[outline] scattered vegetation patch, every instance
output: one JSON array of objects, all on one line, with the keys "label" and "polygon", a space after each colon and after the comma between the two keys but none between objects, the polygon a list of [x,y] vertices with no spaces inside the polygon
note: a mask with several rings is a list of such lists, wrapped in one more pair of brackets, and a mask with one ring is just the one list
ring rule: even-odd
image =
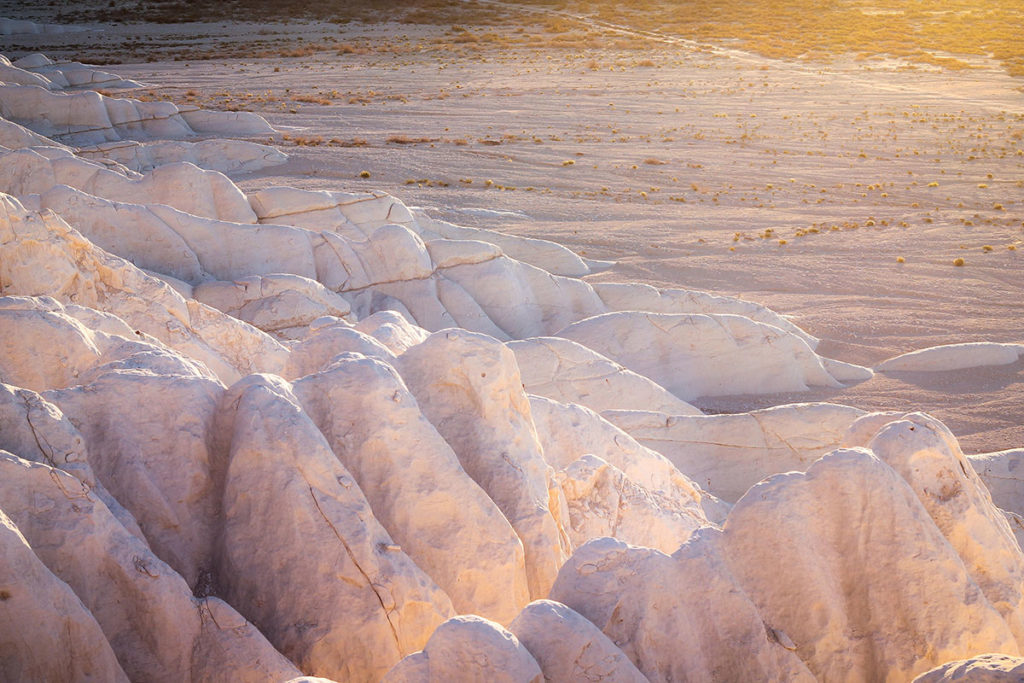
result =
[{"label": "scattered vegetation patch", "polygon": [[439,138],[419,137],[412,137],[402,134],[390,135],[386,140],[387,143],[392,144],[399,144],[403,145],[412,144],[418,144],[436,142]]}]

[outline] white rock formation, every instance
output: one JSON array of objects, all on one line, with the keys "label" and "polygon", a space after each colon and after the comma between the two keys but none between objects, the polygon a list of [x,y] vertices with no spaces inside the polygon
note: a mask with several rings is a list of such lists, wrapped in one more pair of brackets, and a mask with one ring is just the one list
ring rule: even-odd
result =
[{"label": "white rock formation", "polygon": [[557,335],[580,343],[640,374],[650,378],[683,400],[712,396],[805,391],[811,386],[840,387],[841,385],[802,338],[773,326],[733,314],[667,314],[626,311],[600,315],[569,325]]},{"label": "white rock formation", "polygon": [[[987,652],[1004,653],[946,665],[938,680],[1014,670],[1024,635],[1024,501],[1022,450],[965,457],[948,429],[923,414],[870,413],[831,404],[797,404],[732,415],[703,415],[686,401],[707,396],[792,392],[868,379],[872,371],[818,356],[815,338],[763,306],[733,298],[627,283],[591,284],[579,278],[607,267],[553,243],[449,224],[384,193],[270,187],[247,194],[223,173],[246,173],[285,159],[270,146],[211,137],[274,133],[261,117],[104,96],[88,88],[134,85],[88,65],[30,55],[14,63],[0,56],[0,193],[0,227],[0,605],[0,678],[9,679],[203,681],[434,681],[907,680],[937,665]],[[930,348],[882,363],[885,371],[949,370],[1018,362],[1023,344],[982,344]],[[46,28],[0,20],[0,32]]]},{"label": "white rock formation", "polygon": [[0,354],[0,367],[8,381],[20,386],[40,391],[66,387],[88,382],[90,378],[112,367],[142,368],[163,373],[215,378],[202,364],[192,362],[172,352],[158,340],[133,330],[116,318],[108,318],[98,312],[73,305],[65,307],[49,297],[0,297]]},{"label": "white rock formation", "polygon": [[407,350],[398,360],[398,369],[425,415],[455,451],[464,469],[488,494],[509,521],[523,542],[531,598],[545,598],[569,547],[560,519],[561,501],[542,451],[512,351],[493,338],[460,330],[451,329],[434,333],[422,343]]},{"label": "white rock formation", "polygon": [[1009,450],[968,456],[968,460],[984,483],[994,503],[1003,510],[1024,516],[1024,449],[1011,449]]},{"label": "white rock formation", "polygon": [[671,415],[700,415],[700,411],[644,376],[636,373],[576,342],[556,337],[539,337],[510,342],[509,347],[515,354],[525,388],[528,392],[562,402],[579,404],[598,412],[609,410],[639,410],[665,413]]},{"label": "white rock formation", "polygon": [[[115,74],[109,73],[88,65],[73,61],[55,62],[41,53],[33,53],[13,61],[13,67],[25,73],[36,75],[43,79],[42,82],[32,82],[24,83],[16,79],[12,81],[5,77],[0,80],[24,84],[37,84],[52,90],[75,88],[129,88],[142,86],[136,81],[123,79]],[[0,64],[10,65],[9,61],[0,54]]]},{"label": "white rock formation", "polygon": [[855,408],[825,403],[786,405],[744,413],[694,416],[674,416],[636,411],[606,411],[603,416],[646,447],[659,452],[701,487],[726,501],[734,502],[754,484],[769,475],[792,470],[803,471],[816,459],[843,444],[849,428],[865,412]]},{"label": "white rock formation", "polygon": [[135,519],[110,493],[97,478],[90,464],[84,438],[59,409],[35,392],[0,383],[0,449],[29,461],[42,463],[57,468],[74,476],[102,501],[122,525],[140,540],[145,538]]},{"label": "white rock formation", "polygon": [[1004,617],[1018,642],[1024,642],[1024,557],[1007,521],[993,503],[989,493],[947,428],[935,419],[920,413],[886,425],[870,443],[871,450],[892,467],[910,484],[940,530],[962,559],[969,572],[989,600]]},{"label": "white rock formation", "polygon": [[382,311],[359,320],[354,327],[359,331],[371,336],[377,340],[397,356],[403,353],[409,348],[422,342],[429,336],[429,332],[411,323],[402,314],[392,311]]},{"label": "white rock formation", "polygon": [[498,232],[454,225],[448,222],[432,218],[423,210],[413,210],[412,214],[422,229],[425,240],[429,236],[451,240],[473,240],[491,244],[499,248],[501,252],[517,260],[535,266],[553,274],[571,277],[580,277],[609,267],[611,263],[595,261],[586,261],[567,248],[552,242],[506,234]]},{"label": "white rock formation", "polygon": [[720,531],[703,528],[671,556],[652,549],[634,547],[610,538],[595,539],[577,550],[560,572],[550,597],[586,617],[626,654],[641,673],[652,681],[706,680],[711,681],[811,681],[815,680],[792,650],[788,637],[772,628],[732,576],[722,557]]},{"label": "white rock formation", "polygon": [[968,659],[946,663],[922,674],[914,679],[914,683],[951,683],[955,681],[963,683],[1013,683],[1024,679],[1024,658],[994,653],[980,655]]},{"label": "white rock formation", "polygon": [[409,558],[377,521],[356,480],[334,455],[325,439],[302,409],[286,382],[276,377],[254,375],[234,386],[223,399],[218,431],[228,452],[224,486],[222,548],[219,578],[227,599],[249,617],[283,653],[307,672],[347,681],[377,681],[402,657],[422,648],[433,630],[453,613],[448,597]]},{"label": "white rock formation", "polygon": [[394,364],[395,356],[388,348],[374,338],[336,318],[325,317],[313,321],[302,339],[289,344],[290,351],[287,365],[283,374],[286,378],[295,379],[318,372],[331,366],[335,360],[345,353],[357,353],[367,357],[376,358],[390,364]]},{"label": "white rock formation", "polygon": [[266,274],[292,274],[309,279],[317,277],[317,265],[314,253],[316,234],[286,226],[258,225],[202,217],[160,204],[144,205],[111,201],[58,184],[38,197],[40,208],[53,210],[75,226],[88,238],[101,247],[146,268],[195,284],[208,279],[231,280]]},{"label": "white rock formation", "polygon": [[604,304],[589,285],[577,279],[554,275],[549,272],[505,256],[475,264],[457,265],[442,270],[445,277],[462,287],[497,326],[512,339],[552,335],[572,322],[605,312]]},{"label": "white rock formation", "polygon": [[566,499],[569,521],[567,532],[572,545],[581,545],[592,538],[609,537],[671,553],[687,540],[695,529],[708,524],[702,512],[695,514],[689,510],[678,510],[630,479],[621,471],[593,454],[585,454],[555,475]]},{"label": "white rock formation", "polygon": [[705,494],[662,456],[642,446],[626,434],[582,406],[562,404],[538,397],[531,397],[531,409],[547,462],[558,470],[556,477],[566,498],[569,514],[568,532],[573,545],[581,545],[592,538],[609,536],[634,544],[672,552],[687,539],[694,529],[710,524],[704,506],[714,516],[725,517],[720,502]]},{"label": "white rock formation", "polygon": [[580,405],[563,403],[540,397],[530,396],[531,413],[548,463],[557,469],[563,469],[582,455],[594,454],[621,470],[635,482],[683,507],[701,503],[706,494],[667,459],[655,451],[642,445],[626,433],[589,409]]},{"label": "white rock formation", "polygon": [[883,361],[876,369],[882,372],[929,372],[950,371],[976,367],[1005,365],[1015,363],[1024,353],[1024,344],[1008,344],[989,342],[974,342],[936,346],[907,353]]},{"label": "white rock formation", "polygon": [[801,337],[812,350],[817,347],[819,340],[801,329],[784,317],[762,305],[733,297],[719,296],[694,290],[674,289],[660,289],[640,283],[594,283],[594,289],[611,311],[642,311],[672,314],[735,314],[768,324]]},{"label": "white rock formation", "polygon": [[378,192],[356,193],[302,190],[281,185],[250,193],[249,201],[260,222],[286,225],[334,232],[349,239],[362,240],[384,225],[395,224],[411,227],[413,219],[407,208],[392,196]]},{"label": "white rock formation", "polygon": [[[724,526],[725,553],[730,569],[772,629],[780,629],[792,640],[796,652],[819,680],[905,680],[948,660],[993,651],[1017,654],[1019,649],[1011,630],[932,519],[915,492],[900,475],[866,449],[837,450],[814,463],[807,472],[778,475],[752,488],[733,508]],[[972,520],[970,510],[961,520]]]},{"label": "white rock formation", "polygon": [[16,123],[0,118],[0,146],[7,149],[0,149],[0,154],[9,150],[21,149],[28,147],[54,147],[67,150],[65,146],[38,134]]},{"label": "white rock formation", "polygon": [[255,223],[256,219],[244,195],[227,177],[217,171],[206,171],[186,162],[163,165],[144,175],[134,174],[130,177],[83,158],[63,154],[45,156],[42,149],[27,148],[9,152],[0,157],[0,191],[19,196],[44,193],[57,185],[67,185],[92,195],[116,202],[166,205],[197,216],[239,223]]},{"label": "white rock formation", "polygon": [[275,132],[263,118],[250,112],[225,112],[207,111],[188,106],[179,107],[167,101],[143,101],[126,98],[112,98],[90,90],[62,93],[52,92],[39,84],[29,85],[11,85],[0,88],[0,116],[16,122],[41,134],[70,144],[93,145],[126,139],[183,139],[203,134],[240,136],[251,135],[267,135]]},{"label": "white rock formation", "polygon": [[0,678],[11,681],[45,680],[114,681],[127,683],[128,679],[118,662],[99,625],[75,594],[40,561],[12,521],[0,510],[0,599],[3,603],[4,625],[0,632]]},{"label": "white rock formation", "polygon": [[115,314],[128,324],[132,330],[151,335],[194,361],[204,364],[227,384],[252,371],[280,372],[286,362],[287,352],[284,347],[256,329],[192,300],[187,300],[166,285],[146,275],[126,261],[101,250],[53,215],[41,215],[26,211],[16,199],[0,194],[0,285],[5,293],[29,296],[52,296],[62,302],[80,305]]},{"label": "white rock formation", "polygon": [[468,683],[542,683],[545,679],[537,662],[513,634],[491,621],[472,615],[453,617],[436,630],[422,651],[405,658],[382,679],[386,683],[429,683],[433,681],[464,681]]},{"label": "white rock formation", "polygon": [[90,448],[90,462],[99,481],[135,518],[156,554],[184,578],[194,588],[203,576],[213,571],[212,549],[218,529],[219,508],[216,453],[211,452],[212,421],[224,387],[217,382],[196,376],[154,374],[128,369],[106,371],[89,384],[43,394],[57,406],[81,432]]},{"label": "white rock formation", "polygon": [[174,681],[212,681],[225,679],[253,682],[294,677],[299,672],[273,648],[256,629],[218,598],[196,599],[181,577],[154,555],[144,543],[121,526],[105,506],[79,480],[59,470],[0,452],[0,498],[5,512],[18,527],[41,561],[70,587],[95,618],[128,677],[133,680]]},{"label": "white rock formation", "polygon": [[57,86],[44,76],[31,72],[13,65],[9,59],[4,55],[0,55],[0,83],[7,85],[34,85],[48,89],[52,89],[60,86]]},{"label": "white rock formation", "polygon": [[114,161],[136,172],[145,173],[167,163],[188,162],[206,170],[218,171],[228,174],[243,174],[282,164],[287,161],[288,156],[275,148],[253,142],[238,140],[207,139],[195,142],[181,141],[165,141],[143,142],[128,140],[104,143],[80,148],[76,154],[85,158],[99,160],[104,159]]},{"label": "white rock formation", "polygon": [[340,357],[329,369],[296,382],[294,391],[307,413],[317,424],[340,461],[345,464],[365,494],[377,516],[406,553],[446,591],[459,613],[474,613],[507,624],[529,599],[522,543],[497,506],[464,471],[455,453],[420,411],[418,404],[392,367],[380,361],[352,354]]},{"label": "white rock formation", "polygon": [[567,683],[646,683],[647,679],[637,670],[621,650],[592,623],[566,606],[550,600],[538,600],[527,605],[508,628],[530,652],[541,668],[546,681],[563,681]]},{"label": "white rock formation", "polygon": [[345,299],[310,278],[288,274],[272,274],[268,275],[254,275],[231,281],[209,281],[198,284],[193,290],[193,296],[197,300],[267,332],[298,334],[296,328],[307,328],[316,320],[325,316],[344,318],[351,312],[350,306]]}]

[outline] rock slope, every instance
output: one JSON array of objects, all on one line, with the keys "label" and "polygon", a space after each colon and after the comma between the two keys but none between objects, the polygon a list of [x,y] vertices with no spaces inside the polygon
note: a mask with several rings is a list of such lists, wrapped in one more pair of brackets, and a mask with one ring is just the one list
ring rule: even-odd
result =
[{"label": "rock slope", "polygon": [[[100,94],[90,88],[135,85],[90,67],[33,57],[0,63],[0,595],[9,616],[0,626],[0,677],[14,680],[194,680],[482,681],[881,680],[952,680],[962,670],[1011,671],[1024,644],[1024,560],[1017,537],[1024,509],[1018,451],[966,457],[944,425],[923,414],[869,414],[844,406],[809,402],[732,415],[703,415],[690,401],[713,396],[804,391],[864,380],[872,371],[820,356],[815,338],[763,306],[725,297],[625,283],[593,285],[581,278],[610,264],[589,261],[558,245],[439,221],[385,193],[269,187],[247,194],[230,178],[284,160],[274,148],[216,137],[274,133],[259,116],[205,111]],[[934,349],[888,361],[882,371],[934,371],[1016,361],[1019,344]],[[50,30],[0,21],[1,31]]]}]

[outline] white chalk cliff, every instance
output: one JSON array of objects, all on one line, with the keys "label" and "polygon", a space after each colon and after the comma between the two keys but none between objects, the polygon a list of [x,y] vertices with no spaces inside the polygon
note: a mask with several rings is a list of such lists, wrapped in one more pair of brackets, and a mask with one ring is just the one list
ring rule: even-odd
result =
[{"label": "white chalk cliff", "polygon": [[[948,429],[928,415],[871,413],[830,403],[798,403],[733,415],[703,415],[699,398],[837,387],[869,378],[873,371],[819,356],[817,339],[764,306],[734,298],[629,283],[591,284],[584,277],[611,265],[582,258],[563,246],[440,221],[386,193],[271,187],[246,193],[231,179],[285,159],[274,147],[234,138],[275,133],[263,118],[103,95],[92,89],[138,85],[92,67],[34,56],[0,63],[0,545],[0,678],[7,680],[299,681],[588,681],[959,680],[960,671],[1018,672],[1024,641],[1024,449],[966,457]],[[937,372],[1018,362],[1019,343],[931,348],[880,364],[882,372]],[[50,31],[51,27],[0,20],[0,34]]]}]

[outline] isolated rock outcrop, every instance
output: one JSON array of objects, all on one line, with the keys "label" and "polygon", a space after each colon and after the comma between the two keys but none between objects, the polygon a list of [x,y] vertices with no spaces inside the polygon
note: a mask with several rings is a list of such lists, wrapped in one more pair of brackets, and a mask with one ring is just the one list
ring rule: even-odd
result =
[{"label": "isolated rock outcrop", "polygon": [[928,372],[951,371],[976,367],[1014,364],[1024,353],[1024,344],[1005,344],[990,342],[972,342],[931,347],[903,354],[883,361],[877,368],[880,372]]}]

